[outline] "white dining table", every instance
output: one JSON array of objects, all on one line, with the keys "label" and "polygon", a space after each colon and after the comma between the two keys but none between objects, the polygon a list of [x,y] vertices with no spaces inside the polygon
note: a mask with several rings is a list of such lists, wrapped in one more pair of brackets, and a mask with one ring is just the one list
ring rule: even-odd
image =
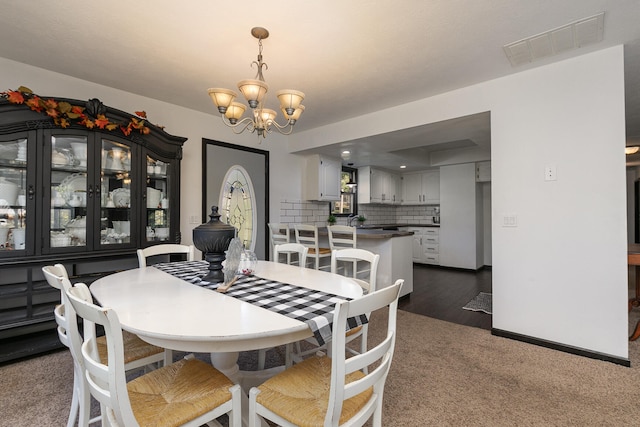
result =
[{"label": "white dining table", "polygon": [[[103,306],[113,308],[118,315],[122,328],[137,335],[147,342],[165,348],[186,352],[211,353],[212,364],[233,380],[247,388],[272,375],[275,371],[241,372],[237,366],[238,352],[272,347],[294,342],[314,336],[306,323],[215,291],[187,282],[151,266],[119,272],[96,280],[90,287],[93,296]],[[362,295],[362,289],[354,280],[332,273],[267,261],[258,261],[254,274],[262,278],[322,291],[344,297],[356,298]]]}]

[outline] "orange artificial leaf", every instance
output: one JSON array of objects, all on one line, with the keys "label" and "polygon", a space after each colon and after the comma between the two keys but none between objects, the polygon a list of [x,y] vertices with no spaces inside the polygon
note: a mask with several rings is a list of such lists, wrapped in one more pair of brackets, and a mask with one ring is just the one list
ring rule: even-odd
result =
[{"label": "orange artificial leaf", "polygon": [[24,103],[25,100],[23,94],[17,91],[12,91],[10,90],[6,92],[8,101],[15,104],[20,104]]},{"label": "orange artificial leaf", "polygon": [[146,119],[147,117],[146,112],[144,111],[136,111],[135,114],[140,117]]},{"label": "orange artificial leaf", "polygon": [[66,114],[69,119],[75,120],[81,117],[82,117],[82,115],[71,112],[67,112],[67,114]]},{"label": "orange artificial leaf", "polygon": [[66,118],[62,117],[58,119],[58,125],[62,127],[63,128],[67,128],[70,124],[67,120]]},{"label": "orange artificial leaf", "polygon": [[93,129],[95,127],[95,123],[92,121],[88,119],[84,119],[80,124],[85,126],[85,127],[89,129]]},{"label": "orange artificial leaf", "polygon": [[84,108],[85,107],[77,106],[72,106],[72,107],[71,111],[75,114],[79,114],[79,115],[83,114]]},{"label": "orange artificial leaf", "polygon": [[[53,118],[57,118],[58,116],[58,111],[54,108],[49,108],[46,110],[46,114],[51,117]],[[56,123],[57,125],[57,122]]]},{"label": "orange artificial leaf", "polygon": [[33,96],[33,97],[27,100],[26,103],[30,108],[32,110],[37,112],[41,112],[43,109],[43,104],[40,98],[36,96]]},{"label": "orange artificial leaf", "polygon": [[99,114],[95,121],[95,125],[99,127],[100,129],[104,129],[107,124],[109,124],[109,120],[104,116],[105,115]]},{"label": "orange artificial leaf", "polygon": [[120,128],[122,132],[125,136],[129,136],[131,132],[131,128],[130,127],[120,126]]},{"label": "orange artificial leaf", "polygon": [[47,110],[52,109],[57,109],[58,107],[58,103],[53,99],[46,99],[48,100],[44,101],[44,106]]},{"label": "orange artificial leaf", "polygon": [[148,135],[150,132],[150,128],[146,127],[144,127],[141,129],[141,133],[145,134],[143,135]]},{"label": "orange artificial leaf", "polygon": [[106,127],[107,130],[112,131],[118,128],[119,126],[118,124],[114,123],[109,123]]}]

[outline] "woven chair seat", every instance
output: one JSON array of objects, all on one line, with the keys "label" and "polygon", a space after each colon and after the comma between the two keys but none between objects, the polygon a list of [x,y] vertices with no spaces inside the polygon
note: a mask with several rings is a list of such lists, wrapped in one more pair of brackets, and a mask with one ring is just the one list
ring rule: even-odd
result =
[{"label": "woven chair seat", "polygon": [[[164,352],[164,349],[150,344],[144,341],[134,334],[123,330],[123,342],[125,350],[124,355],[124,364]],[[101,362],[106,365],[108,364],[108,354],[107,349],[106,336],[100,336],[96,341]]]},{"label": "woven chair seat", "polygon": [[183,359],[164,368],[151,372],[128,383],[127,387],[132,410],[140,426],[167,427],[179,426],[213,409],[230,400],[232,396],[228,389],[234,385],[226,376],[208,364],[196,359]]},{"label": "woven chair seat", "polygon": [[345,335],[348,337],[356,334],[362,331],[362,326],[358,326],[346,332]]},{"label": "woven chair seat", "polygon": [[[330,387],[331,359],[325,356],[314,356],[299,363],[271,378],[257,388],[261,391],[257,396],[256,401],[290,422],[301,427],[322,426],[327,412]],[[372,387],[365,391],[345,401],[340,418],[340,424],[353,417],[367,402],[374,392]],[[360,370],[346,376],[346,383],[352,382],[365,376]]]},{"label": "woven chair seat", "polygon": [[[322,247],[320,248],[318,248],[318,253],[321,254],[329,254],[331,253],[331,249],[330,248],[326,248]],[[308,250],[309,255],[310,254],[314,254],[316,253],[315,248],[310,247]]]}]

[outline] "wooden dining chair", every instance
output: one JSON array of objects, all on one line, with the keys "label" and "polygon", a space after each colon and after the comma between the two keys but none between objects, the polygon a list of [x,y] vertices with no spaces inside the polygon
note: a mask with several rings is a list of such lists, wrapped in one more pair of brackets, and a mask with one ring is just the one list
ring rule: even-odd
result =
[{"label": "wooden dining chair", "polygon": [[[100,417],[90,419],[90,396],[84,373],[84,364],[81,353],[81,347],[82,338],[78,328],[77,317],[74,308],[67,303],[65,291],[72,287],[68,274],[64,266],[60,264],[46,266],[41,269],[48,283],[61,292],[61,303],[54,308],[54,316],[56,320],[59,339],[69,349],[72,356],[74,368],[74,380],[72,400],[67,426],[74,426],[77,419],[79,427],[99,421]],[[129,371],[153,364],[170,363],[170,359],[166,358],[172,354],[166,354],[162,348],[154,346],[143,341],[136,335],[123,331],[123,340],[125,348],[125,370]],[[106,362],[107,358],[106,337],[100,337],[96,339],[100,357]]]},{"label": "wooden dining chair", "polygon": [[195,261],[195,248],[193,245],[171,244],[160,244],[137,250],[137,254],[140,268],[147,267],[147,258],[161,255],[180,254],[186,254],[186,261]]},{"label": "wooden dining chair", "polygon": [[[268,225],[271,247],[271,249],[273,256],[272,260],[278,262],[279,262],[278,258],[275,256],[274,249],[276,245],[290,243],[290,230],[288,224],[278,223],[269,223]],[[291,264],[290,256],[291,255],[287,254],[287,264]]]},{"label": "wooden dining chair", "polygon": [[331,257],[331,248],[319,247],[318,229],[317,226],[305,224],[294,224],[296,242],[305,246],[308,247],[308,258],[313,258],[315,267],[316,270],[323,269],[329,269],[331,265],[321,266],[321,259]]},{"label": "wooden dining chair", "polygon": [[[184,426],[197,427],[214,420],[224,414],[228,414],[230,427],[241,427],[241,388],[211,365],[191,357],[179,361],[142,375],[128,382],[125,375],[124,350],[121,325],[115,310],[94,305],[88,287],[81,282],[66,291],[69,303],[84,322],[84,339],[81,349],[89,391],[100,403],[103,415],[111,426],[147,426],[152,427]],[[103,326],[107,338],[108,354],[108,364],[98,355],[96,325]]]},{"label": "wooden dining chair", "polygon": [[[249,395],[249,427],[258,427],[263,418],[282,426],[337,426],[341,425],[360,426],[373,417],[372,425],[378,427],[382,426],[382,406],[384,387],[393,357],[396,336],[397,306],[402,281],[398,280],[395,284],[351,301],[341,301],[336,304],[332,327],[332,349],[330,357],[323,355],[314,356],[277,374],[259,386],[251,389]],[[347,358],[345,350],[346,340],[344,331],[349,318],[385,308],[389,311],[385,334],[382,342],[363,353]],[[362,372],[368,366],[371,372]]]},{"label": "wooden dining chair", "polygon": [[[347,249],[333,250],[331,260],[331,272],[339,275],[339,262],[356,263],[364,263],[369,265],[366,270],[368,277],[361,276],[353,279],[362,287],[364,295],[376,291],[376,281],[377,271],[380,255],[363,249],[355,248],[345,248]],[[359,351],[350,346],[346,346],[346,350],[353,354],[360,354],[366,351],[368,343],[368,323],[346,331],[346,343],[348,344],[360,337]],[[294,344],[295,350],[291,357],[294,362],[298,363],[306,357],[318,351],[326,351],[328,347],[325,345],[320,347],[314,338],[309,338],[305,341],[312,347],[303,351],[299,341]],[[367,313],[367,318],[371,314]]]}]

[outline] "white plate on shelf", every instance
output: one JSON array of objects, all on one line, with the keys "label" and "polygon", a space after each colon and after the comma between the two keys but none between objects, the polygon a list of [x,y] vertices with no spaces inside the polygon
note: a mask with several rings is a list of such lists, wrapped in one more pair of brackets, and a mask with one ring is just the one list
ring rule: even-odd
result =
[{"label": "white plate on shelf", "polygon": [[58,187],[58,192],[65,200],[69,201],[74,195],[78,191],[86,191],[86,173],[75,173],[68,176],[61,181]]},{"label": "white plate on shelf", "polygon": [[130,190],[123,188],[119,188],[112,191],[112,199],[116,207],[120,207],[121,208],[125,207],[129,207],[130,203]]}]

